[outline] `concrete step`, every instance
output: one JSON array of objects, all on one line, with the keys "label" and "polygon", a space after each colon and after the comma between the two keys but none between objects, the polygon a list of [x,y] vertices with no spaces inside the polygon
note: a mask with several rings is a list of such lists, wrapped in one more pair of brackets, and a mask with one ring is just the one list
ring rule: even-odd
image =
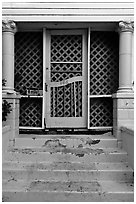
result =
[{"label": "concrete step", "polygon": [[98,170],[100,171],[94,170],[71,170],[51,170],[53,171],[47,170],[40,170],[36,171],[31,169],[29,170],[7,170],[3,171],[3,177],[6,179],[10,180],[15,179],[15,180],[20,179],[30,179],[30,180],[35,178],[37,179],[54,180],[58,181],[59,180],[66,181],[70,180],[77,181],[82,181],[101,180],[116,180],[129,181],[133,181],[133,173],[132,171],[120,170],[110,170],[112,171],[106,170]]},{"label": "concrete step", "polygon": [[117,181],[104,181],[78,182],[74,182],[70,181],[66,182],[60,182],[52,181],[48,182],[43,180],[39,180],[27,181],[22,180],[14,181],[16,180],[5,181],[4,179],[3,184],[3,202],[58,202],[105,202],[133,202],[134,200],[133,183],[123,182]]},{"label": "concrete step", "polygon": [[3,164],[3,179],[11,180],[26,179],[32,180],[33,179],[56,180],[57,181],[61,180],[66,181],[70,180],[73,181],[83,181],[102,180],[116,180],[133,181],[133,172],[131,168],[129,167],[127,163],[92,163],[88,164],[80,163],[59,162],[49,163],[27,163],[7,162]]},{"label": "concrete step", "polygon": [[28,148],[23,149],[19,148],[13,148],[6,154],[5,155],[5,160],[10,161],[15,161],[40,162],[44,161],[57,162],[88,162],[126,162],[128,158],[127,154],[124,150],[116,148],[81,148],[70,148],[60,147],[52,146],[54,147],[36,148],[32,148],[26,149]]},{"label": "concrete step", "polygon": [[55,170],[53,169],[60,170],[96,170],[109,170],[109,171],[114,169],[119,170],[131,170],[131,168],[128,163],[129,162],[117,163],[107,163],[98,162],[100,163],[95,162],[91,163],[79,162],[59,162],[55,162],[51,163],[50,161],[44,162],[40,162],[36,163],[32,162],[22,162],[20,161],[19,163],[15,161],[11,162],[9,161],[5,161],[2,166],[3,171],[4,170],[13,169],[27,169],[32,168],[35,170]]},{"label": "concrete step", "polygon": [[71,138],[69,139],[81,138],[85,139],[89,137],[90,138],[94,139],[99,138],[108,138],[112,137],[110,138],[114,137],[111,132],[104,133],[100,134],[99,133],[97,134],[93,134],[87,131],[86,130],[86,134],[83,133],[79,131],[73,132],[75,133],[70,133],[70,131],[66,134],[62,131],[57,132],[59,133],[53,134],[55,133],[51,134],[53,133],[42,134],[38,134],[34,133],[36,134],[31,133],[33,134],[29,133],[30,134],[25,133],[23,134],[19,134],[19,138],[29,138],[42,139],[40,138],[44,139],[42,138],[53,139],[66,139]]},{"label": "concrete step", "polygon": [[80,146],[85,147],[93,147],[98,148],[103,147],[108,148],[113,147],[111,148],[117,147],[117,139],[114,137],[108,134],[105,134],[101,135],[25,135],[24,137],[18,136],[20,137],[15,139],[15,144],[17,148],[22,147],[20,148],[42,147],[55,145],[58,146],[64,146],[68,148],[76,148]]}]

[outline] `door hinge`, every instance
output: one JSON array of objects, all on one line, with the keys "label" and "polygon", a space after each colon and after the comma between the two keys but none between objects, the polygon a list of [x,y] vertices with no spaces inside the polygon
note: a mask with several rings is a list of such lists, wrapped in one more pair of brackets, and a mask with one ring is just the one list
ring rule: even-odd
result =
[{"label": "door hinge", "polygon": [[45,92],[49,91],[48,90],[48,86],[46,82],[45,84]]}]

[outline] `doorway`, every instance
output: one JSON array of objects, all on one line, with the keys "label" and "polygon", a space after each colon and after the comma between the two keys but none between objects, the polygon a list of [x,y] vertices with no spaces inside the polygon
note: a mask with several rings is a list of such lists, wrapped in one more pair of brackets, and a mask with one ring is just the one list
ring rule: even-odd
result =
[{"label": "doorway", "polygon": [[51,30],[46,32],[46,59],[45,82],[45,122],[47,128],[87,128],[87,38],[85,30]]}]

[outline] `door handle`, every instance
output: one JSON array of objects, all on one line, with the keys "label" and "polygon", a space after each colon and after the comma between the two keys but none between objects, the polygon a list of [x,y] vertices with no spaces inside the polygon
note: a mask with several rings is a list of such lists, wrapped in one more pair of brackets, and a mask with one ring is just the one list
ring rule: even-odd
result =
[{"label": "door handle", "polygon": [[45,83],[45,92],[48,92],[48,85],[49,84]]}]

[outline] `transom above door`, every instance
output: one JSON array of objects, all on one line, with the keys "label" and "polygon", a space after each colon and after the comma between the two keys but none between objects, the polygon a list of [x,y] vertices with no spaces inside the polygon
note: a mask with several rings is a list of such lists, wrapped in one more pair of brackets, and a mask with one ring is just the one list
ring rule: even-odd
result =
[{"label": "transom above door", "polygon": [[86,35],[85,31],[79,30],[52,30],[50,31],[46,31],[46,56],[47,56],[46,60],[45,83],[45,92],[46,90],[45,99],[45,120],[47,128],[56,127],[61,128],[67,128],[71,127],[75,128],[79,128],[87,127],[87,109],[86,111],[87,103],[87,52],[86,54],[87,48]]}]

